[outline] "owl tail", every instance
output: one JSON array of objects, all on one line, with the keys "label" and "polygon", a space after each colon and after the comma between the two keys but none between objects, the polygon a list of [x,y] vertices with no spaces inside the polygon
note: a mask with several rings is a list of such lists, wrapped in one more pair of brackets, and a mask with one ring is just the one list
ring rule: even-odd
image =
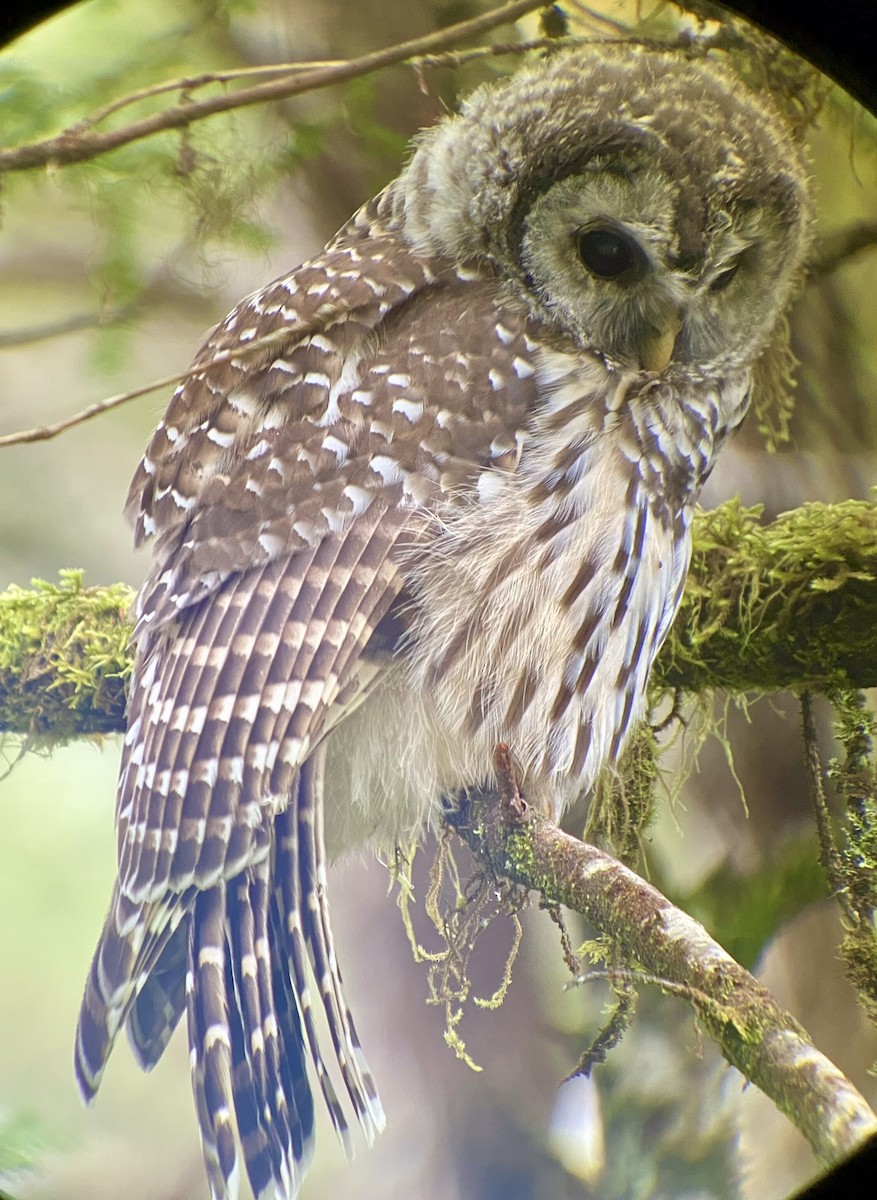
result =
[{"label": "owl tail", "polygon": [[[109,911],[87,978],[76,1034],[74,1065],[76,1077],[84,1099],[90,1104],[96,1094],[118,1032],[128,1016],[141,988],[150,981],[154,969],[173,956],[168,951],[176,950],[185,934],[194,893],[173,896],[168,904],[140,904],[131,901],[121,893],[117,882],[114,890]],[[164,1038],[163,1049],[172,1031],[173,1025]],[[159,1051],[149,1065],[158,1060]]]},{"label": "owl tail", "polygon": [[268,862],[247,870],[232,880],[197,896],[192,916],[185,990],[193,1089],[211,1195],[216,1200],[227,1200],[237,1194],[238,1165],[235,1126],[256,1200],[285,1200],[296,1195],[312,1155],[314,1112],[306,1065],[306,1050],[298,1008],[275,941],[276,923]]},{"label": "owl tail", "polygon": [[[333,1124],[348,1153],[352,1150],[348,1123],[320,1049],[310,999],[308,964],[319,985],[337,1063],[351,1104],[370,1143],[384,1124],[383,1112],[344,999],[328,921],[321,843],[315,837],[314,807],[302,801],[315,780],[310,765],[306,764],[289,807],[275,819],[272,855],[227,882],[197,895],[191,917],[186,1000],[193,1085],[212,1200],[225,1200],[235,1194],[237,1169],[232,1111],[252,1189],[257,1200],[284,1200],[296,1196],[312,1155],[314,1127],[313,1102],[307,1074],[309,1056]],[[153,1003],[152,1047],[161,1046],[167,1022],[162,1013],[178,1019],[180,994],[166,988],[163,1008]],[[147,1028],[139,1000],[129,1022],[135,1042]]]},{"label": "owl tail", "polygon": [[115,1038],[124,1021],[139,1064],[147,1070],[158,1061],[185,1009],[187,1015],[193,1088],[212,1200],[229,1200],[238,1193],[238,1139],[256,1200],[289,1200],[297,1194],[313,1151],[314,1106],[306,1069],[310,1057],[335,1129],[350,1153],[349,1127],[319,1047],[310,999],[308,965],[318,983],[336,1059],[348,1095],[369,1143],[383,1126],[383,1113],[344,999],[330,932],[319,816],[322,771],[307,764],[301,770],[288,808],[276,818],[271,855],[206,891],[192,889],[174,898],[173,916],[162,912],[165,927],[160,938],[148,930],[160,918],[156,907],[145,905],[135,926],[127,901],[117,892],[88,978],[76,1043],[76,1074],[86,1100],[94,1096]]}]

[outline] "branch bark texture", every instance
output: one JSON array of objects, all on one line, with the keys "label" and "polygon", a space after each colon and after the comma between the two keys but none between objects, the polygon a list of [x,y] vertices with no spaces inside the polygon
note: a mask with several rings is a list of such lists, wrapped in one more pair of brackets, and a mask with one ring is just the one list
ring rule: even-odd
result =
[{"label": "branch bark texture", "polygon": [[472,849],[496,874],[539,891],[545,903],[563,905],[585,916],[596,930],[611,939],[631,968],[641,968],[691,1003],[703,1028],[734,1067],[764,1092],[795,1123],[822,1161],[835,1162],[877,1131],[877,1116],[845,1076],[814,1047],[802,1027],[778,1005],[770,993],[722,949],[699,923],[671,904],[661,893],[607,853],[564,833],[522,801],[488,793],[471,797],[449,820]]}]

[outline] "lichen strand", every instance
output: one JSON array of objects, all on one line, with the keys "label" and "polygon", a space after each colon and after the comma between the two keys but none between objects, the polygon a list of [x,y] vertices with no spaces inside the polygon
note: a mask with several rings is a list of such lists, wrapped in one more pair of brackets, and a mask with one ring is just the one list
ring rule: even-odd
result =
[{"label": "lichen strand", "polygon": [[635,732],[620,762],[606,767],[599,778],[588,809],[587,823],[583,832],[583,840],[611,847],[616,857],[627,865],[635,866],[639,859],[642,838],[654,814],[659,752],[656,729],[644,722]]},{"label": "lichen strand", "polygon": [[768,452],[774,453],[790,441],[790,427],[795,407],[795,374],[798,362],[790,346],[791,333],[788,319],[784,315],[777,324],[770,342],[756,362],[753,373],[752,398],[753,415]]},{"label": "lichen strand", "polygon": [[849,687],[870,687],[877,682],[877,504],[852,500],[837,505],[807,504],[763,526],[760,507],[746,508],[734,501],[698,516],[691,569],[681,610],[657,665],[653,685],[656,694],[675,686],[697,694],[718,686],[732,692],[757,691],[768,693],[791,687],[809,687],[826,692]]},{"label": "lichen strand", "polygon": [[131,668],[128,646],[131,629],[127,616],[134,593],[125,585],[85,588],[80,570],[62,570],[57,583],[34,579],[32,590],[12,586],[0,595],[0,732],[25,736],[31,746],[58,745],[79,736],[114,732],[124,728],[125,686]]},{"label": "lichen strand", "polygon": [[877,767],[873,754],[873,741],[877,726],[874,716],[866,709],[864,696],[858,692],[843,692],[832,697],[837,715],[836,734],[845,752],[845,760],[832,763],[829,772],[845,805],[847,819],[844,842],[839,855],[840,884],[844,898],[845,932],[842,951],[848,975],[856,988],[863,1007],[872,1022],[877,1025],[877,839]]}]

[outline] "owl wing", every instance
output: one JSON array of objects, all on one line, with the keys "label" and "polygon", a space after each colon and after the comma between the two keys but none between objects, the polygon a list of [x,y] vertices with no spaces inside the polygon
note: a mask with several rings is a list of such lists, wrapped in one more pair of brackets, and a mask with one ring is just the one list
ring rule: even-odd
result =
[{"label": "owl wing", "polygon": [[[138,598],[135,663],[118,797],[119,881],[82,1003],[76,1069],[85,1095],[94,1095],[117,1031],[126,1018],[142,1064],[156,1062],[187,1001],[181,977],[186,959],[193,982],[188,998],[197,1102],[214,1194],[221,1197],[234,1161],[218,1081],[232,1074],[237,1117],[251,1178],[277,1179],[304,1155],[311,1124],[301,1024],[337,1129],[345,1124],[321,1060],[307,1005],[306,956],[316,972],[346,1087],[366,1132],[380,1126],[380,1111],[340,989],[323,890],[320,743],[381,668],[362,652],[403,585],[392,551],[423,534],[425,513],[486,466],[512,457],[534,391],[525,311],[497,309],[495,281],[420,258],[395,235],[371,229],[363,242],[351,237],[240,305],[211,337],[195,361],[204,367],[179,388],[139,467],[128,501],[139,539],[156,538],[156,563]],[[287,1097],[268,1131],[258,1114],[263,1096]],[[260,931],[275,950],[265,961],[256,951]],[[277,1127],[286,1150],[271,1149]]]},{"label": "owl wing", "polygon": [[[209,887],[264,852],[264,814],[284,806],[292,776],[374,672],[360,654],[403,585],[393,550],[424,535],[429,513],[445,496],[473,484],[479,470],[514,459],[535,390],[526,310],[498,303],[493,278],[419,256],[396,234],[371,229],[364,241],[351,238],[243,303],[217,330],[195,360],[206,368],[178,389],[147,450],[131,488],[128,506],[139,540],[156,537],[155,565],[136,602],[138,659],[131,688],[117,810],[120,891],[134,903],[159,901],[164,892]],[[242,346],[244,353],[213,373],[210,360]],[[246,355],[246,346],[268,336],[280,344]]]}]

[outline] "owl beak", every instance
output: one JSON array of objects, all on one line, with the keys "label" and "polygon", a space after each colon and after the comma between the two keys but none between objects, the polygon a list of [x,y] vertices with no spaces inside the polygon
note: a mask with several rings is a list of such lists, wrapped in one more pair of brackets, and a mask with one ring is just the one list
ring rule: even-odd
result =
[{"label": "owl beak", "polygon": [[664,370],[671,361],[676,341],[682,322],[682,314],[678,311],[668,315],[661,327],[651,327],[639,340],[639,355],[641,368],[647,371],[659,373]]}]

